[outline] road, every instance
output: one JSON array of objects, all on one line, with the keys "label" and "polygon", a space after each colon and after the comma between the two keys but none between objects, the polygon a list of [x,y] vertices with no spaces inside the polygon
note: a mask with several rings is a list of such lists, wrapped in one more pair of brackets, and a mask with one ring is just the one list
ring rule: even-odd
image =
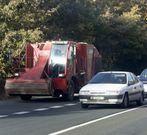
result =
[{"label": "road", "polygon": [[91,106],[87,109],[81,109],[80,104],[78,98],[77,98],[72,102],[63,101],[62,99],[55,99],[47,97],[45,98],[35,98],[28,102],[24,102],[17,98],[15,99],[11,99],[3,101],[0,101],[0,135],[59,135],[57,134],[66,135],[124,135],[147,135],[147,105],[147,101],[145,101],[144,105],[138,108],[134,103],[127,109],[123,109],[117,106]]}]

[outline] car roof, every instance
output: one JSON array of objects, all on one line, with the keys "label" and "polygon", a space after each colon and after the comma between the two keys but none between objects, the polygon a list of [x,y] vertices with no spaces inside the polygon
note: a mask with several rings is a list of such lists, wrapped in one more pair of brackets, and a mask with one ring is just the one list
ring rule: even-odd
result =
[{"label": "car roof", "polygon": [[146,69],[145,69],[140,73],[147,71],[147,67]]}]

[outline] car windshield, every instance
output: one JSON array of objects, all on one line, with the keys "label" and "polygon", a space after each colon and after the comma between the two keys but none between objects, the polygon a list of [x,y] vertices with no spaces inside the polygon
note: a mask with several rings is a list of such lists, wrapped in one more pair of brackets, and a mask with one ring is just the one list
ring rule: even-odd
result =
[{"label": "car windshield", "polygon": [[66,44],[53,44],[51,52],[50,61],[50,71],[49,76],[52,77],[57,77],[59,73],[63,73],[65,72],[66,58],[66,54],[68,45]]},{"label": "car windshield", "polygon": [[140,80],[143,81],[147,81],[147,69],[143,70],[143,71],[140,75]]},{"label": "car windshield", "polygon": [[126,74],[124,73],[99,73],[95,75],[89,82],[90,83],[104,83],[119,84],[125,84],[127,79],[126,78]]}]

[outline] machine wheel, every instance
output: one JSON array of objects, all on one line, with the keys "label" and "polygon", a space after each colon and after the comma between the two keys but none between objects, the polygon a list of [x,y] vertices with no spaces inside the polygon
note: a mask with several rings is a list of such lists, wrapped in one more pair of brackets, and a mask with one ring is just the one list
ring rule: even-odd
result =
[{"label": "machine wheel", "polygon": [[127,93],[125,93],[122,104],[120,105],[124,108],[127,108],[129,105],[129,98]]},{"label": "machine wheel", "polygon": [[21,100],[26,101],[27,101],[31,100],[32,96],[30,95],[22,95],[20,96]]},{"label": "machine wheel", "polygon": [[54,97],[59,98],[60,94],[58,91],[54,91],[53,96]]},{"label": "machine wheel", "polygon": [[74,82],[71,80],[69,83],[68,90],[66,94],[63,94],[63,98],[70,101],[73,101],[74,97]]},{"label": "machine wheel", "polygon": [[143,104],[144,98],[144,94],[142,93],[141,92],[141,96],[137,102],[136,100],[137,105],[139,106]]},{"label": "machine wheel", "polygon": [[81,103],[81,108],[88,108],[88,104],[85,104]]}]

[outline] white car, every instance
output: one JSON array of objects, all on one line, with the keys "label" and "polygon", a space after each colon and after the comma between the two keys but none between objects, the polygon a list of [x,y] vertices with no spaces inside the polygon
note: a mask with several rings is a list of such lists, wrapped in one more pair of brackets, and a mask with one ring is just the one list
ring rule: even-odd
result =
[{"label": "white car", "polygon": [[144,69],[141,73],[139,77],[140,81],[142,81],[144,86],[144,97],[147,97],[147,69]]},{"label": "white car", "polygon": [[109,71],[105,72],[100,72],[95,75],[89,82],[89,83],[81,88],[79,94],[79,98],[81,103],[81,107],[83,108],[87,108],[89,106],[87,105],[98,104],[118,104],[123,105],[121,106],[125,108],[128,107],[129,103],[133,101],[135,101],[138,105],[142,105],[144,100],[144,89],[143,84],[134,74],[130,72],[112,71]]}]

